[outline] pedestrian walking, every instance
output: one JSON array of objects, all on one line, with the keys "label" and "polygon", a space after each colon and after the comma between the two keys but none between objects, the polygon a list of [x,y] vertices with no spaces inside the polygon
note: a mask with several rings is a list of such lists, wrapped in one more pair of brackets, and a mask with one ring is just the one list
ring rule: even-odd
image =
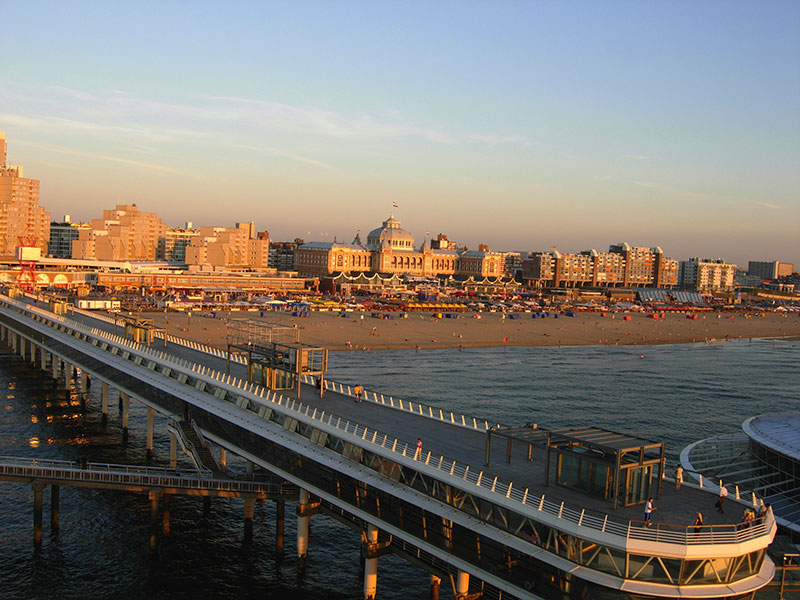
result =
[{"label": "pedestrian walking", "polygon": [[652,526],[651,515],[652,517],[652,511],[656,510],[653,504],[653,498],[649,497],[646,503],[644,513],[644,520],[647,528]]},{"label": "pedestrian walking", "polygon": [[675,474],[675,490],[676,492],[680,490],[681,485],[683,481],[683,469],[681,465],[678,465]]},{"label": "pedestrian walking", "polygon": [[728,491],[726,487],[721,484],[720,487],[720,491],[715,507],[719,513],[724,514],[724,510],[723,506],[725,499],[728,495]]},{"label": "pedestrian walking", "polygon": [[417,447],[415,455],[415,460],[420,458],[422,451],[422,443],[421,438],[417,438]]},{"label": "pedestrian walking", "polygon": [[357,384],[354,388],[355,400],[356,404],[362,401],[362,398],[363,388],[361,384]]},{"label": "pedestrian walking", "polygon": [[322,398],[324,394],[324,390],[325,388],[324,384],[323,377],[321,374],[317,379],[316,384],[317,389],[319,393],[320,398]]}]

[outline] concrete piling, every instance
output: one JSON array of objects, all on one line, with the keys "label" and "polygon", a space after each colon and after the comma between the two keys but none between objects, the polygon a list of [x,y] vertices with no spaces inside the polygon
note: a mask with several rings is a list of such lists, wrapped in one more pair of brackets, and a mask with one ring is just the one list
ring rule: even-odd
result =
[{"label": "concrete piling", "polygon": [[122,402],[122,436],[123,442],[127,442],[128,438],[129,412],[130,396],[121,392],[120,395]]},{"label": "concrete piling", "polygon": [[248,545],[252,543],[253,533],[253,521],[255,505],[255,497],[244,497],[244,544]]},{"label": "concrete piling", "polygon": [[33,540],[35,545],[38,546],[42,544],[42,510],[43,492],[45,484],[39,481],[34,481],[32,484],[32,488],[34,495],[34,533]]},{"label": "concrete piling", "polygon": [[364,596],[365,600],[374,600],[376,596],[377,584],[377,578],[378,560],[377,556],[371,556],[369,553],[370,548],[374,547],[378,540],[378,529],[374,525],[368,524],[366,530],[366,536],[365,540],[367,548],[367,552],[364,565]]},{"label": "concrete piling", "polygon": [[469,589],[469,579],[470,577],[468,573],[459,569],[457,576],[456,585],[456,598],[462,598],[468,595]]},{"label": "concrete piling", "polygon": [[430,589],[429,600],[439,600],[439,595],[441,580],[442,579],[435,575],[431,575],[431,580]]},{"label": "concrete piling", "polygon": [[51,505],[50,518],[51,530],[53,533],[57,533],[59,529],[59,513],[60,491],[60,487],[57,485],[51,485]]},{"label": "concrete piling", "polygon": [[278,555],[282,555],[284,551],[284,537],[285,515],[285,504],[284,500],[276,500],[276,522],[275,526],[276,532],[276,552]]},{"label": "concrete piling", "polygon": [[101,389],[101,395],[102,405],[101,409],[102,413],[102,422],[103,424],[107,423],[108,417],[108,408],[109,386],[108,382],[102,382]]},{"label": "concrete piling", "polygon": [[146,445],[147,457],[148,459],[152,457],[153,449],[153,441],[154,419],[154,409],[151,407],[147,407],[147,430]]},{"label": "concrete piling", "polygon": [[149,492],[149,497],[151,506],[150,529],[150,549],[152,553],[157,549],[159,522],[159,507],[161,494],[160,490],[151,489]]},{"label": "concrete piling", "polygon": [[298,507],[299,511],[297,522],[297,537],[298,571],[302,572],[305,568],[307,560],[308,545],[310,518],[305,510],[310,502],[310,495],[308,491],[301,488]]},{"label": "concrete piling", "polygon": [[163,536],[168,537],[170,534],[170,520],[171,516],[170,507],[170,500],[171,496],[168,494],[163,494],[162,501],[162,524],[161,531]]}]

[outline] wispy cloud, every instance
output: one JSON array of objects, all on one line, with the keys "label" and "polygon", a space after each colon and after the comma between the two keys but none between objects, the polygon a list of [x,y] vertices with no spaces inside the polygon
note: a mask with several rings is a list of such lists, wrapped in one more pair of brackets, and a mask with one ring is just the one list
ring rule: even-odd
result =
[{"label": "wispy cloud", "polygon": [[642,161],[650,160],[652,157],[646,155],[636,154],[627,154],[623,156],[623,158],[631,160]]},{"label": "wispy cloud", "polygon": [[[198,96],[181,103],[141,97],[119,90],[92,92],[57,86],[49,86],[41,90],[26,89],[21,92],[8,88],[0,89],[0,94],[25,107],[24,117],[17,115],[17,119],[30,118],[39,106],[48,117],[39,117],[27,122],[30,127],[36,119],[39,126],[53,126],[122,135],[135,135],[149,142],[171,141],[175,137],[200,134],[224,126],[240,125],[250,130],[280,132],[285,134],[355,141],[415,138],[438,144],[482,143],[487,145],[514,144],[527,149],[533,142],[521,136],[479,132],[453,133],[438,127],[425,126],[405,119],[397,109],[388,109],[380,115],[366,114],[352,115],[317,107],[288,104],[274,101],[232,96]],[[165,131],[147,124],[160,123],[165,119],[189,126]]]},{"label": "wispy cloud", "polygon": [[766,208],[774,210],[779,210],[783,209],[783,206],[772,203],[766,202],[759,202],[758,205],[763,207]]},{"label": "wispy cloud", "polygon": [[204,137],[209,135],[203,132],[185,130],[165,129],[111,125],[91,121],[45,116],[36,116],[32,117],[8,113],[0,113],[0,122],[30,130],[51,133],[77,133],[101,135],[105,136],[133,138],[140,142],[153,143],[174,141],[182,137]]},{"label": "wispy cloud", "polygon": [[24,141],[16,142],[17,144],[26,146],[51,152],[86,158],[123,164],[166,173],[184,175],[184,171],[163,165],[134,160],[123,157],[100,153],[96,153],[77,150],[73,147],[65,147],[49,144],[43,144]]}]

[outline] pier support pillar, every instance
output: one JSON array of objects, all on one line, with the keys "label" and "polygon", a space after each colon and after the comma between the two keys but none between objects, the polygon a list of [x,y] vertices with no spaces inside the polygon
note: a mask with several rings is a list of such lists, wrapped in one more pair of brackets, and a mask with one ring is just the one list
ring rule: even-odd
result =
[{"label": "pier support pillar", "polygon": [[54,382],[57,382],[60,372],[59,374],[60,359],[53,353],[51,362],[52,376]]},{"label": "pier support pillar", "polygon": [[441,578],[431,574],[431,580],[430,589],[429,600],[439,600],[439,593],[441,581]]},{"label": "pier support pillar", "polygon": [[457,575],[456,584],[456,598],[462,598],[468,595],[469,589],[469,573],[459,570]]},{"label": "pier support pillar", "polygon": [[298,564],[298,570],[301,571],[305,569],[307,557],[309,532],[310,518],[304,510],[308,505],[310,500],[310,495],[308,491],[301,489],[299,500],[299,513],[297,521],[297,542]]},{"label": "pier support pillar", "polygon": [[226,469],[227,463],[227,453],[226,449],[221,447],[219,451],[219,459],[220,465],[223,471]]},{"label": "pier support pillar", "polygon": [[31,365],[35,367],[36,365],[36,356],[37,346],[32,340],[30,343],[30,361]]},{"label": "pier support pillar", "polygon": [[244,497],[244,544],[248,545],[252,543],[253,533],[253,522],[255,506],[255,497]]},{"label": "pier support pillar", "polygon": [[376,556],[372,558],[368,551],[378,543],[378,528],[368,523],[366,531],[366,547],[367,551],[365,560],[364,575],[364,596],[365,600],[374,600],[376,596],[377,584],[378,558]]},{"label": "pier support pillar", "polygon": [[73,366],[68,362],[64,360],[65,382],[65,387],[69,390],[73,372]]},{"label": "pier support pillar", "polygon": [[35,545],[38,546],[42,544],[42,513],[43,491],[45,487],[44,483],[37,481],[32,483],[32,488],[34,495],[34,533],[33,540]]},{"label": "pier support pillar", "polygon": [[51,532],[56,533],[59,529],[59,511],[60,489],[59,485],[51,485],[51,507],[50,516]]},{"label": "pier support pillar", "polygon": [[150,523],[150,548],[151,552],[157,549],[159,522],[159,507],[161,492],[158,490],[149,490],[149,497],[151,506]]},{"label": "pier support pillar", "polygon": [[154,409],[151,407],[147,407],[147,439],[146,441],[147,457],[150,458],[152,457],[153,449],[153,440],[154,418]]},{"label": "pier support pillar", "polygon": [[40,349],[40,367],[42,371],[47,370],[47,352],[44,347],[45,346],[41,346]]},{"label": "pier support pillar", "polygon": [[101,408],[102,414],[102,421],[104,424],[107,423],[108,417],[108,408],[109,386],[108,382],[102,382],[101,389],[101,398],[102,404]]},{"label": "pier support pillar", "polygon": [[170,432],[170,468],[175,469],[177,468],[177,437],[174,433]]},{"label": "pier support pillar", "polygon": [[18,346],[19,350],[19,354],[22,360],[24,361],[25,357],[26,345],[26,341],[24,337],[20,336],[18,336],[19,338],[19,342]]},{"label": "pier support pillar", "polygon": [[127,394],[119,393],[122,400],[122,430],[123,442],[127,442],[128,438],[129,410],[130,398]]},{"label": "pier support pillar", "polygon": [[246,471],[249,475],[254,473],[254,464],[252,461],[246,460]]},{"label": "pier support pillar", "polygon": [[88,400],[88,396],[90,383],[89,374],[85,371],[81,370],[80,381],[80,393],[82,408],[85,409]]},{"label": "pier support pillar", "polygon": [[276,521],[275,525],[276,535],[276,552],[278,555],[282,555],[284,551],[284,539],[285,517],[285,500],[276,500]]},{"label": "pier support pillar", "polygon": [[162,524],[161,531],[163,536],[168,537],[170,534],[170,520],[171,516],[170,507],[170,500],[171,496],[168,494],[163,494],[162,503],[163,510],[162,515]]}]

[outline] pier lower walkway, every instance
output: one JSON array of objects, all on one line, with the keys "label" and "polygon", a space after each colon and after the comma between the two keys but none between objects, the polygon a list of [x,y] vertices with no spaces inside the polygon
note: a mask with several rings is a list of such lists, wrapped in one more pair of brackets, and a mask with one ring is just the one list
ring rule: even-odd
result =
[{"label": "pier lower walkway", "polygon": [[38,481],[46,485],[56,485],[119,490],[133,492],[146,492],[156,489],[168,494],[213,496],[218,497],[240,497],[246,495],[262,499],[272,499],[297,500],[299,493],[297,486],[281,481],[257,481],[255,477],[241,476],[237,478],[215,477],[211,471],[194,471],[149,466],[121,465],[89,462],[84,465],[74,461],[50,460],[0,456],[0,481],[20,483],[31,483]]}]

